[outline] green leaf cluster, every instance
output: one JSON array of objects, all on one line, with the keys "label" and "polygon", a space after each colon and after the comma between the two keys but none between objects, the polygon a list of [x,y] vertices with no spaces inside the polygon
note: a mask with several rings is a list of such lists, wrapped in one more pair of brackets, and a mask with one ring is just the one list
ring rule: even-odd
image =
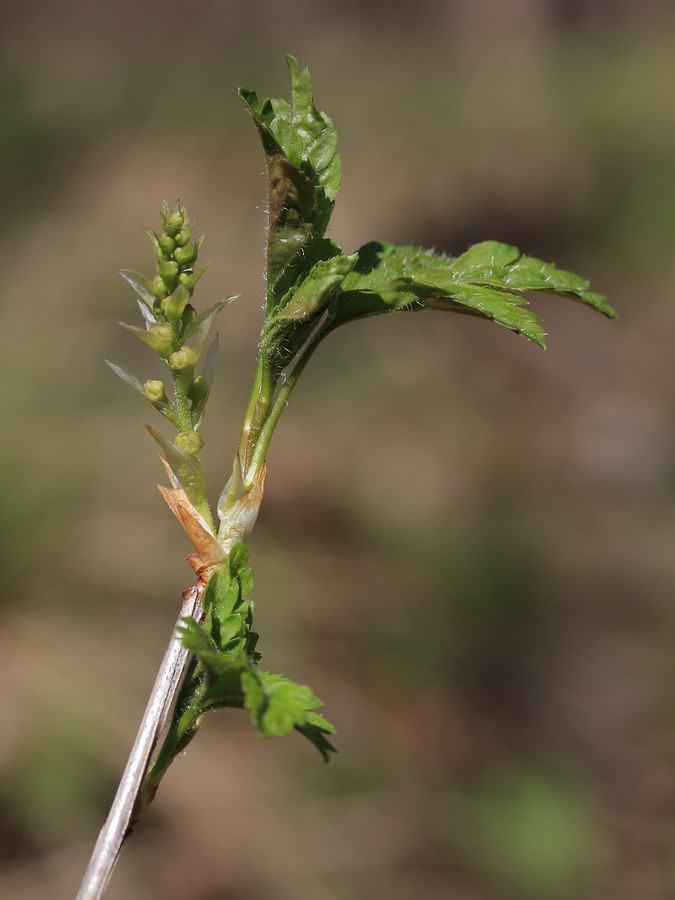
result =
[{"label": "green leaf cluster", "polygon": [[615,314],[602,296],[592,291],[587,280],[539,259],[522,255],[517,248],[493,241],[480,242],[456,258],[418,248],[371,241],[349,256],[324,236],[340,183],[341,167],[336,151],[336,135],[332,120],[314,106],[309,72],[300,68],[294,57],[288,57],[292,102],[279,99],[259,100],[253,91],[243,89],[239,92],[256,124],[267,159],[270,182],[270,221],[268,245],[268,299],[263,345],[272,358],[271,370],[278,373],[311,341],[312,345],[341,324],[368,316],[400,311],[438,310],[489,319],[544,347],[547,336],[538,316],[528,307],[527,292],[545,292],[576,300],[612,318]]},{"label": "green leaf cluster", "polygon": [[226,707],[246,708],[258,733],[264,737],[281,737],[295,729],[309,739],[327,760],[335,750],[325,736],[335,732],[334,726],[313,710],[323,705],[308,687],[293,682],[284,676],[258,671],[260,655],[256,650],[258,635],[252,630],[253,616],[253,603],[250,596],[253,578],[244,544],[238,541],[233,547],[226,562],[215,567],[204,593],[205,618],[203,624],[190,617],[184,619],[180,630],[184,644],[198,659],[187,694],[189,701],[186,706],[187,717],[180,728],[186,730],[188,722],[197,721],[210,710]]}]

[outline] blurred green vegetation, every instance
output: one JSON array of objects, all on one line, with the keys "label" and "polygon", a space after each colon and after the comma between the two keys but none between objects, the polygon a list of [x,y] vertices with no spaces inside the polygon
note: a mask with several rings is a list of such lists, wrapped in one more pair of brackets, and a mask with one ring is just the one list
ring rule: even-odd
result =
[{"label": "blurred green vegetation", "polygon": [[142,225],[154,222],[161,200],[183,199],[206,236],[203,254],[212,263],[194,298],[201,308],[231,293],[243,293],[220,324],[222,352],[204,458],[215,495],[229,465],[252,370],[261,297],[263,163],[252,127],[235,95],[240,83],[272,94],[285,86],[284,51],[311,67],[319,103],[336,121],[346,170],[332,234],[348,250],[373,237],[458,252],[477,239],[503,240],[589,276],[621,313],[616,324],[547,298],[537,301],[552,335],[546,354],[485,323],[426,316],[364,322],[331,338],[308,370],[272,446],[266,502],[250,548],[256,575],[256,620],[267,665],[314,685],[339,729],[340,755],[324,768],[301,743],[258,742],[237,713],[217,715],[168,775],[154,808],[125,851],[109,898],[357,900],[362,897],[515,900],[578,897],[607,900],[671,896],[673,881],[675,707],[672,701],[675,565],[675,381],[672,376],[675,121],[669,89],[675,80],[675,21],[667,1],[419,3],[403,10],[383,4],[202,4],[59,4],[58,9],[32,0],[4,15],[0,144],[3,345],[1,561],[4,586],[0,657],[3,666],[0,896],[16,900],[72,896],[126,754],[190,572],[181,560],[188,548],[153,487],[162,474],[141,426],[149,414],[103,367],[104,356],[150,378],[149,359],[115,325],[134,305],[116,269],[148,267]]}]

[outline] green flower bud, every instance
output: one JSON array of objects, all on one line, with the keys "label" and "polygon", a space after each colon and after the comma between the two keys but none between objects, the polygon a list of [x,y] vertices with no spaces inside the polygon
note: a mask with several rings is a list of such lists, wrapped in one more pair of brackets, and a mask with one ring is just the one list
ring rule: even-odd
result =
[{"label": "green flower bud", "polygon": [[197,431],[190,431],[192,432],[182,433],[177,435],[174,442],[177,447],[184,452],[192,455],[198,453],[202,448],[204,444],[204,439]]},{"label": "green flower bud", "polygon": [[165,392],[165,388],[163,382],[160,380],[149,380],[143,384],[143,392],[147,399],[154,405],[165,405],[168,401]]},{"label": "green flower bud", "polygon": [[163,279],[167,287],[172,286],[176,281],[179,270],[178,263],[172,260],[162,260],[157,261],[157,272]]},{"label": "green flower bud", "polygon": [[174,260],[181,266],[187,266],[196,258],[197,252],[197,248],[195,242],[187,246],[181,247],[177,247],[174,252]]},{"label": "green flower bud", "polygon": [[162,234],[157,237],[158,244],[163,253],[164,257],[167,258],[171,255],[176,245],[176,241],[170,236],[166,234]]},{"label": "green flower bud", "polygon": [[183,313],[182,320],[184,326],[188,326],[194,322],[195,322],[198,317],[195,308],[189,303],[185,308]]},{"label": "green flower bud", "polygon": [[172,354],[175,337],[171,326],[159,324],[151,327],[148,333],[152,338],[151,345],[160,356],[167,359]]},{"label": "green flower bud", "polygon": [[169,364],[172,370],[177,371],[181,371],[195,365],[199,356],[195,351],[188,347],[184,346],[169,356]]},{"label": "green flower bud", "polygon": [[208,392],[208,384],[203,376],[199,375],[194,378],[191,383],[188,390],[188,398],[193,404],[197,404],[207,396]]},{"label": "green flower bud", "polygon": [[160,275],[156,275],[152,281],[150,289],[156,298],[160,300],[167,296],[168,290],[164,281]]},{"label": "green flower bud", "polygon": [[175,235],[174,239],[177,246],[185,246],[190,240],[194,225],[188,224],[179,232]]},{"label": "green flower bud", "polygon": [[163,228],[166,234],[173,236],[179,232],[183,227],[185,220],[184,212],[178,207],[174,209],[167,207],[162,216],[163,224]]}]

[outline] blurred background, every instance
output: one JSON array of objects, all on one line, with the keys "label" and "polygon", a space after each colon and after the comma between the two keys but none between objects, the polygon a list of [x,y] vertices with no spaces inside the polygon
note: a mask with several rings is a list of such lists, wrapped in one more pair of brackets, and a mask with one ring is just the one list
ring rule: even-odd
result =
[{"label": "blurred background", "polygon": [[2,3],[0,138],[2,201],[2,535],[0,895],[8,900],[54,900],[73,896],[115,788],[190,573],[182,558],[190,548],[153,486],[162,474],[143,424],[155,415],[102,364],[109,357],[144,379],[158,375],[153,356],[114,324],[137,316],[133,295],[115,273],[122,266],[152,272],[152,254],[140,226],[158,227],[160,203],[181,198],[207,239],[201,256],[212,263],[194,298],[201,309],[232,292],[243,295],[220,319],[222,355],[206,426],[204,459],[215,497],[229,468],[252,375],[260,316],[265,178],[257,135],[235,94],[242,83],[269,97],[287,95],[284,51],[311,68],[318,103],[338,125],[345,176],[330,235],[349,252],[373,237],[460,253],[474,240],[497,238],[588,276],[621,313],[615,324],[562,299],[536,298],[552,336],[545,352],[486,322],[431,314],[360,322],[329,339],[308,369],[272,444],[266,501],[250,547],[256,575],[256,617],[266,667],[313,685],[338,729],[339,754],[327,767],[301,737],[261,742],[242,713],[216,713],[168,775],[152,808],[122,854],[109,900],[401,900],[422,895],[429,900],[636,900],[675,897],[675,381],[672,368],[675,260],[675,12],[669,0],[423,0],[398,6],[383,2],[102,2]]}]

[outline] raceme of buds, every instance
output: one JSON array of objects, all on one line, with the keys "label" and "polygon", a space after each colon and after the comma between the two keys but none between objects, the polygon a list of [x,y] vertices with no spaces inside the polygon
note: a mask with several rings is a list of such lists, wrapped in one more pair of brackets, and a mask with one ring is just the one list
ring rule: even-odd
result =
[{"label": "raceme of buds", "polygon": [[[203,440],[196,430],[201,424],[215,367],[217,341],[213,342],[205,357],[201,374],[195,376],[194,371],[214,317],[233,297],[214,305],[200,316],[190,301],[196,284],[206,268],[193,269],[203,238],[191,242],[193,226],[184,207],[178,204],[173,208],[165,203],[162,208],[162,231],[146,230],[156,261],[157,273],[151,280],[138,273],[124,269],[121,274],[137,293],[145,327],[121,323],[124,327],[150,347],[160,356],[171,371],[175,400],[167,397],[164,381],[152,379],[142,383],[113,363],[108,363],[115,373],[133,387],[176,427],[179,433],[176,444],[188,455],[196,455],[203,445]],[[191,339],[194,346],[187,346],[185,341]]]},{"label": "raceme of buds", "polygon": [[173,236],[181,230],[187,218],[187,214],[185,208],[180,207],[179,203],[174,209],[170,207],[164,202],[162,210],[162,219],[163,229],[167,235]]}]

